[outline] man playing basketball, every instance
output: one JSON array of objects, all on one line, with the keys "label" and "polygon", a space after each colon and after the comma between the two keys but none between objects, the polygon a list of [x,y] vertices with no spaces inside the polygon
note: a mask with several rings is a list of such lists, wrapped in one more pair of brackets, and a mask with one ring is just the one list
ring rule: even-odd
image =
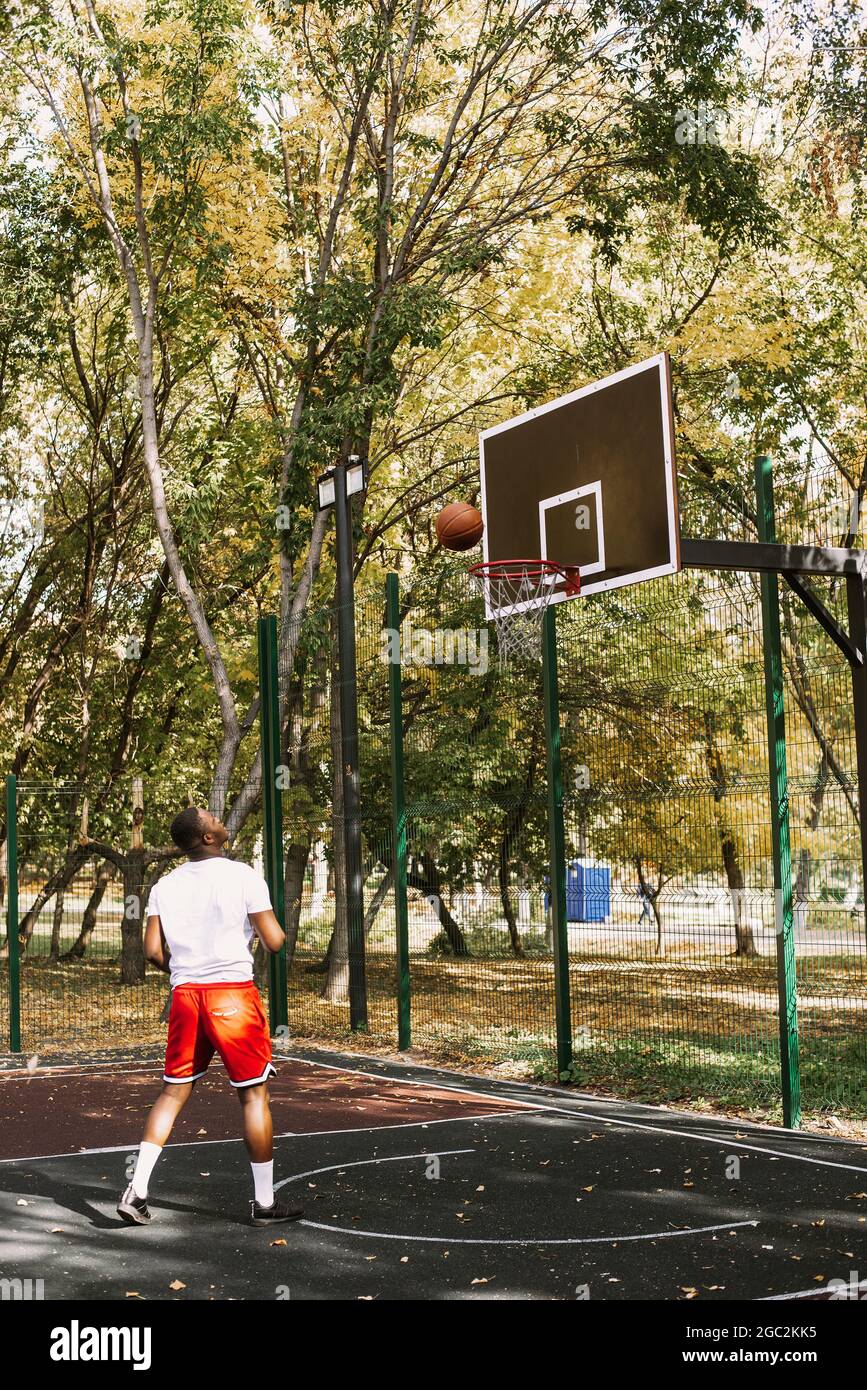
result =
[{"label": "man playing basketball", "polygon": [[260,1227],[300,1218],[303,1211],[275,1198],[273,1183],[273,1136],[268,1080],[274,1071],[268,1025],[253,975],[252,945],[254,933],[266,949],[274,953],[282,947],[285,935],[273,911],[267,884],[252,868],[223,856],[229,833],[218,819],[206,809],[190,807],[174,818],[170,831],[173,842],[188,856],[188,862],[163,877],[149,893],[144,951],[149,961],[170,974],[172,993],[162,1093],[150,1111],[132,1179],[118,1202],[117,1212],[129,1224],[145,1225],[152,1219],[147,1204],[149,1178],[176,1120],[216,1050],[241,1101],[243,1132],[253,1174],[252,1224]]}]

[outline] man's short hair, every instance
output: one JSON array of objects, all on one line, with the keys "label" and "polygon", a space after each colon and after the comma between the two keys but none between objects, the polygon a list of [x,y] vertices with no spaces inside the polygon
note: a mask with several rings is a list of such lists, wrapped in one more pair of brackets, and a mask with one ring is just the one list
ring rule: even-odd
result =
[{"label": "man's short hair", "polygon": [[176,816],[171,823],[170,832],[171,837],[176,846],[187,854],[195,845],[201,841],[204,830],[198,807],[187,807]]}]

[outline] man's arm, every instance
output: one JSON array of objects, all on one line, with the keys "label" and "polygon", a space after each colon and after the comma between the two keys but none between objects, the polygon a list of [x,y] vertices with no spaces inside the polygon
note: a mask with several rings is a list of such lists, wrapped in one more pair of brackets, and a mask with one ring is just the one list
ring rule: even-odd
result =
[{"label": "man's arm", "polygon": [[147,919],[144,943],[144,951],[147,960],[161,970],[169,973],[168,950],[162,931],[160,915],[149,915]]},{"label": "man's arm", "polygon": [[285,935],[273,910],[269,909],[261,912],[252,912],[248,914],[250,922],[257,936],[265,948],[274,954],[281,949],[285,941]]}]

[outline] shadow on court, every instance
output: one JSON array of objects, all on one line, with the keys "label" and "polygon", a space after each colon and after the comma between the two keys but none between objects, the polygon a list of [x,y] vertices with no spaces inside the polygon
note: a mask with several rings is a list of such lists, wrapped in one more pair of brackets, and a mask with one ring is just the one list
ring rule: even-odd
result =
[{"label": "shadow on court", "polygon": [[867,1146],[663,1110],[316,1050],[278,1057],[273,1092],[277,1183],[305,1206],[304,1221],[265,1231],[246,1225],[251,1185],[235,1097],[218,1066],[198,1087],[153,1177],[150,1200],[154,1223],[143,1229],[122,1226],[113,1209],[161,1073],[157,1063],[122,1062],[113,1071],[79,1064],[31,1073],[17,1067],[1,1072],[0,1277],[43,1280],[46,1299],[598,1299],[732,1300],[824,1295],[830,1280],[850,1285],[867,1276]]}]

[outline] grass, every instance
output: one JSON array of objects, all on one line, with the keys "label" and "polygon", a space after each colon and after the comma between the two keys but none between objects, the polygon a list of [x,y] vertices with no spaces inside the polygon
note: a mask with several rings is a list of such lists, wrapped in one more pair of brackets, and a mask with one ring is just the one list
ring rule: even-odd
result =
[{"label": "grass", "polygon": [[[780,1120],[775,972],[770,961],[638,961],[612,957],[574,961],[571,975],[574,1057],[569,1079],[582,1089],[771,1121]],[[496,1075],[555,1082],[553,968],[550,959],[419,957],[412,960],[413,1057]],[[144,986],[121,988],[115,959],[99,958],[51,967],[30,958],[21,972],[24,1051],[45,1054],[97,1048],[161,1046],[166,1026],[159,1021],[168,991],[165,976],[149,971]],[[826,958],[818,981],[812,961],[802,976],[800,1007],[803,1103],[807,1121],[820,1126],[831,1114],[857,1130],[867,1115],[867,1048],[864,1025],[867,996],[864,980],[844,958]],[[370,1030],[364,1037],[349,1032],[347,1006],[321,1000],[322,975],[303,972],[317,954],[302,952],[289,976],[290,1037],[364,1050],[395,1050],[394,960],[372,951],[368,959]],[[6,964],[0,976],[0,1026],[7,1032]]]}]

